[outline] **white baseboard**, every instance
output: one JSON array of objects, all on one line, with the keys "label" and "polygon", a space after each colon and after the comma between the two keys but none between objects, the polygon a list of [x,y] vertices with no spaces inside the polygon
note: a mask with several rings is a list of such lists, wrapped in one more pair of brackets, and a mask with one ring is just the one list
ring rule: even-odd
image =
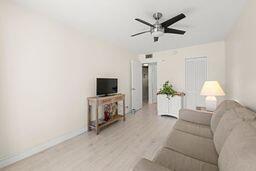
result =
[{"label": "white baseboard", "polygon": [[32,148],[24,151],[24,152],[14,155],[7,156],[2,159],[0,159],[0,168],[2,168],[9,165],[14,163],[18,161],[26,158],[43,151],[58,144],[70,139],[86,132],[86,130],[85,128],[81,128],[81,129],[71,132],[51,140],[46,143],[43,144]]}]

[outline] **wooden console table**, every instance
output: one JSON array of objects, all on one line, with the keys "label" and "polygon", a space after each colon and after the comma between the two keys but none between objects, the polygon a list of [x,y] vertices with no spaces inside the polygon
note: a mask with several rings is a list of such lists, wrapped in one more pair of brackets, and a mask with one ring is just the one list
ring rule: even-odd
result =
[{"label": "wooden console table", "polygon": [[[124,122],[125,120],[125,95],[123,94],[118,94],[116,95],[109,96],[103,97],[89,97],[87,98],[88,104],[88,119],[87,117],[88,123],[88,131],[92,130],[90,129],[95,129],[97,134],[99,134],[100,130],[100,129],[117,121],[123,119]],[[123,102],[123,112],[122,114],[118,114],[118,108],[117,110],[117,114],[113,115],[108,121],[100,122],[99,119],[99,114],[98,109],[100,105],[110,104],[118,102],[121,101]],[[95,121],[91,121],[92,106],[94,106],[96,110],[95,112],[96,116],[96,120]]]}]

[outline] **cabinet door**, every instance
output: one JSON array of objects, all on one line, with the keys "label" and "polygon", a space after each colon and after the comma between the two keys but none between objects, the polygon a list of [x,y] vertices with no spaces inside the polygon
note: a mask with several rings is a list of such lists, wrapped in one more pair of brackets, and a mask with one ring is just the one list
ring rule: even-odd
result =
[{"label": "cabinet door", "polygon": [[170,110],[171,108],[170,114],[171,112],[172,116],[174,116],[178,118],[179,116],[179,110],[180,110],[182,106],[181,105],[181,97],[179,96],[174,96],[171,100],[171,105],[172,103]]},{"label": "cabinet door", "polygon": [[158,115],[168,115],[169,112],[168,107],[168,97],[167,99],[166,95],[158,95],[157,98],[157,105]]},{"label": "cabinet door", "polygon": [[171,96],[170,99],[168,101],[168,114],[171,116],[173,116],[173,110],[172,112],[173,108],[173,99]]}]

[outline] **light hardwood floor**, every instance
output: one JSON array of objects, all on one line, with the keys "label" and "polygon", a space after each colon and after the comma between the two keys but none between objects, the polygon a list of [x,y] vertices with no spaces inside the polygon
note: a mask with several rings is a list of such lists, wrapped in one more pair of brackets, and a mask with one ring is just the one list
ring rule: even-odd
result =
[{"label": "light hardwood floor", "polygon": [[89,132],[81,135],[31,157],[18,162],[3,169],[5,171],[68,171],[72,170],[95,171],[129,171],[141,157],[152,159],[153,157],[161,147],[165,141],[176,120],[168,117],[160,117],[156,115],[156,105],[145,105],[142,110],[137,112],[135,115],[131,114],[127,115],[127,119],[126,122],[119,121],[105,129],[97,136],[94,131]]}]

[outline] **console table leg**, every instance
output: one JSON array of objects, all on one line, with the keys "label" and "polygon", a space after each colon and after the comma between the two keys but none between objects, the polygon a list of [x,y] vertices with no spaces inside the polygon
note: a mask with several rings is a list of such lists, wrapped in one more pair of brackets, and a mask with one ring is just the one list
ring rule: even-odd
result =
[{"label": "console table leg", "polygon": [[125,121],[125,99],[123,99],[123,121]]},{"label": "console table leg", "polygon": [[95,124],[96,128],[96,133],[98,136],[99,132],[99,128],[98,115],[98,101],[96,104],[96,126]]},{"label": "console table leg", "polygon": [[89,100],[88,102],[88,107],[87,105],[88,111],[87,109],[88,113],[87,122],[87,128],[89,132],[91,129],[90,124],[91,116],[90,118],[91,112],[90,105],[89,104]]}]

